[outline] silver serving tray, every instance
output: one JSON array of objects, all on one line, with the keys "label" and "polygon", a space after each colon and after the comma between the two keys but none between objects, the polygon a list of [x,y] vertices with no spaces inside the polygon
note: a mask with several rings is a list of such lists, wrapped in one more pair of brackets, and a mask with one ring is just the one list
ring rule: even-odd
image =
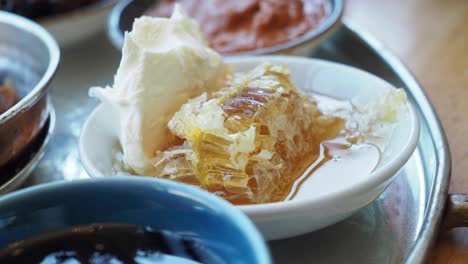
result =
[{"label": "silver serving tray", "polygon": [[[392,184],[377,200],[346,220],[325,229],[299,237],[270,243],[270,247],[276,263],[422,263],[426,257],[430,247],[436,236],[441,220],[446,199],[450,174],[450,159],[447,142],[439,121],[431,105],[422,89],[408,70],[399,60],[368,35],[348,25],[343,25],[336,34],[324,42],[316,56],[325,59],[340,62],[364,69],[385,79],[396,86],[404,88],[418,108],[421,122],[421,136],[417,150]],[[77,46],[71,47],[63,51],[62,63],[52,87],[52,96],[57,114],[57,128],[44,157],[26,184],[31,185],[58,180],[71,180],[88,177],[81,165],[78,154],[77,142],[83,122],[98,103],[88,97],[88,90],[90,86],[111,84],[120,60],[120,52],[114,49],[103,34]],[[454,220],[453,225],[459,224]]]}]

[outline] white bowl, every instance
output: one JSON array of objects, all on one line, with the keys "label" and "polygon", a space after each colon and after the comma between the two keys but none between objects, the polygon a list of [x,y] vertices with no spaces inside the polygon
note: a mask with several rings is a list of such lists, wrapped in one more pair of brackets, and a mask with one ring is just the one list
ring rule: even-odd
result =
[{"label": "white bowl", "polygon": [[[415,110],[408,102],[408,115],[400,119],[397,127],[393,133],[376,168],[368,175],[359,178],[353,177],[352,171],[347,175],[333,175],[319,179],[312,177],[307,180],[313,184],[307,184],[310,195],[305,198],[288,201],[265,204],[237,206],[248,215],[261,231],[266,239],[272,240],[291,237],[310,232],[332,224],[346,218],[378,197],[392,181],[394,177],[410,157],[415,149],[419,138],[419,123]],[[388,89],[395,89],[389,83],[377,77],[358,69],[343,65],[315,59],[283,56],[265,56],[261,57],[250,57],[232,58],[225,60],[238,71],[248,71],[264,61],[288,66],[291,71],[292,80],[299,89],[312,91],[340,99],[349,99],[359,97],[361,102],[372,102]],[[112,175],[112,151],[117,143],[116,131],[112,129],[114,120],[110,111],[99,106],[92,113],[83,128],[79,144],[81,160],[86,171],[93,177]]]},{"label": "white bowl", "polygon": [[106,28],[108,16],[110,13],[113,7],[117,2],[117,0],[102,0],[94,4],[87,6],[65,13],[39,19],[38,22],[52,34],[62,48],[81,41]]}]

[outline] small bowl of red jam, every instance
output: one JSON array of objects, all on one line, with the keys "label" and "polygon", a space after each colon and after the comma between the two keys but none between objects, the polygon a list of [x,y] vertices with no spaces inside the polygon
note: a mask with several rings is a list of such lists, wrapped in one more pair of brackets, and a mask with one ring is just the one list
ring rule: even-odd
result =
[{"label": "small bowl of red jam", "polygon": [[122,49],[125,31],[130,31],[134,19],[141,16],[166,17],[170,16],[176,3],[180,5],[184,11],[198,23],[209,45],[218,52],[224,55],[288,54],[292,55],[311,56],[322,40],[329,36],[339,27],[343,8],[342,0],[251,0],[233,1],[215,0],[211,1],[195,0],[151,0],[147,1],[122,1],[114,9],[109,20],[109,34],[112,42],[117,48]]},{"label": "small bowl of red jam", "polygon": [[0,3],[0,10],[10,12],[30,19],[35,21],[47,29],[54,37],[62,48],[86,39],[104,29],[106,24],[106,20],[108,15],[117,1],[118,0],[26,0],[2,0]]}]

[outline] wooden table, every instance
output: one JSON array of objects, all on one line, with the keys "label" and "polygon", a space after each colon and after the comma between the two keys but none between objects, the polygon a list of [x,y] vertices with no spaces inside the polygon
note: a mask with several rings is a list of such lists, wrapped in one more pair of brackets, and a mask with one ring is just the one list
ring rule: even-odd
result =
[{"label": "wooden table", "polygon": [[[344,20],[371,33],[391,50],[395,52],[410,69],[425,89],[435,107],[445,129],[452,155],[452,177],[450,187],[450,193],[468,193],[468,40],[468,0],[347,0]],[[431,257],[430,263],[468,263],[468,228],[459,228],[440,235]]]}]

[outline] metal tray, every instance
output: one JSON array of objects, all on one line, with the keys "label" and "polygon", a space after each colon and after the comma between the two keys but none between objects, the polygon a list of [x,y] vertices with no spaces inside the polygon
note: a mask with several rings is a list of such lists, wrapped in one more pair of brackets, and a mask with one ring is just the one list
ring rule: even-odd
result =
[{"label": "metal tray", "polygon": [[[411,98],[417,105],[421,121],[421,136],[417,150],[388,189],[375,201],[348,219],[325,229],[296,238],[271,242],[270,247],[276,263],[419,263],[423,262],[436,235],[442,216],[447,193],[450,171],[450,160],[447,143],[442,129],[435,113],[422,89],[401,62],[368,35],[348,25],[344,25],[331,38],[324,42],[316,57],[356,66],[379,76],[398,87],[404,87]],[[103,34],[77,46],[63,50],[62,64],[52,88],[52,96],[57,114],[57,127],[46,154],[27,183],[29,185],[58,180],[71,180],[88,177],[81,165],[78,154],[77,143],[81,128],[84,121],[97,102],[88,97],[88,90],[90,86],[113,84],[112,78],[119,64],[120,54],[112,46]]]}]

